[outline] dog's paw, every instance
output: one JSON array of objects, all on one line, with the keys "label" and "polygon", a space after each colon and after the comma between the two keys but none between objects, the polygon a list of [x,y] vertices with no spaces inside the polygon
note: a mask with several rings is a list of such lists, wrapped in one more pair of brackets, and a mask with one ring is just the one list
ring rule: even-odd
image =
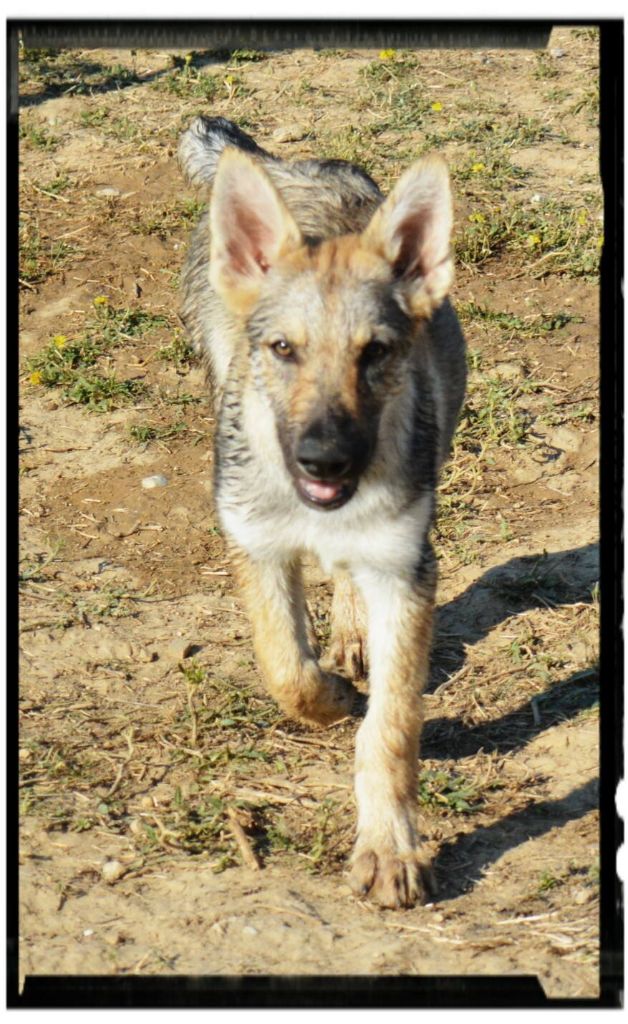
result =
[{"label": "dog's paw", "polygon": [[411,907],[418,903],[424,903],[433,886],[429,870],[425,864],[421,863],[416,854],[401,856],[391,852],[379,853],[372,849],[363,849],[354,855],[349,876],[349,883],[354,894],[362,898],[369,898],[383,908],[398,909]]},{"label": "dog's paw", "polygon": [[366,678],[368,665],[365,636],[358,632],[338,632],[333,635],[329,649],[325,656],[324,664],[347,675],[351,680],[360,681]]},{"label": "dog's paw", "polygon": [[288,691],[284,691],[280,704],[289,715],[309,725],[326,726],[358,713],[357,706],[360,696],[351,684],[341,676],[325,672],[313,661],[303,666],[298,683]]}]

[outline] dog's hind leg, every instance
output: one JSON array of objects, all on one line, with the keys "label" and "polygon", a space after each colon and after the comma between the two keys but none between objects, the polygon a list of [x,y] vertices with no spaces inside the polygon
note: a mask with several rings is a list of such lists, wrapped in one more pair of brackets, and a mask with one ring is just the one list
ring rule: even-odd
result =
[{"label": "dog's hind leg", "polygon": [[323,660],[323,664],[331,669],[338,669],[354,681],[363,680],[367,673],[367,631],[366,610],[360,594],[354,585],[350,575],[344,571],[340,571],[334,575],[334,590],[331,609],[331,636],[329,649]]},{"label": "dog's hind leg", "polygon": [[422,898],[429,875],[421,859],[417,836],[417,763],[422,722],[422,692],[427,679],[433,610],[434,580],[419,584],[372,570],[361,570],[356,577],[364,596],[368,615],[370,667],[369,708],[356,740],[356,796],[358,807],[358,833],[352,860],[350,882],[357,895],[369,895],[383,907],[410,906]]},{"label": "dog's hind leg", "polygon": [[319,666],[308,634],[307,617],[299,564],[295,562],[283,563],[255,560],[240,550],[234,553],[234,562],[252,626],[254,647],[258,665],[270,692],[288,716],[310,724],[326,725],[350,715],[359,696],[347,681],[336,675],[324,672]]}]

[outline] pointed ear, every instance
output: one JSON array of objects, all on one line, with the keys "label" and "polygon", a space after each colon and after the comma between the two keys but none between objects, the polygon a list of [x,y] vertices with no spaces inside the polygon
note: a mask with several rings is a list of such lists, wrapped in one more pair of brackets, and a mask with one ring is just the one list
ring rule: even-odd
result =
[{"label": "pointed ear", "polygon": [[211,245],[210,252],[210,282],[227,306],[237,313],[246,314],[256,301],[265,275],[281,256],[302,244],[302,237],[298,227],[263,168],[246,154],[230,146],[224,152],[220,159],[212,192],[210,207]]},{"label": "pointed ear", "polygon": [[432,156],[418,161],[405,172],[391,193],[374,215],[363,235],[363,241],[388,261],[399,284],[400,292],[415,316],[429,316],[431,312],[446,296],[453,278],[453,265],[450,254],[450,238],[452,226],[452,201],[447,167],[440,158]]}]

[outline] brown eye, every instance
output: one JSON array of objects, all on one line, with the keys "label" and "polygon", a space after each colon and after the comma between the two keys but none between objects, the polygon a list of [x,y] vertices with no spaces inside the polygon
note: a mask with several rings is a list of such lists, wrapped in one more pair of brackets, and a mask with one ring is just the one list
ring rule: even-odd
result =
[{"label": "brown eye", "polygon": [[294,359],[294,348],[284,339],[279,339],[270,346],[274,354],[279,358],[285,360],[289,360]]},{"label": "brown eye", "polygon": [[368,366],[381,362],[389,355],[389,347],[385,344],[379,341],[373,340],[366,345],[362,351],[361,358],[363,365]]}]

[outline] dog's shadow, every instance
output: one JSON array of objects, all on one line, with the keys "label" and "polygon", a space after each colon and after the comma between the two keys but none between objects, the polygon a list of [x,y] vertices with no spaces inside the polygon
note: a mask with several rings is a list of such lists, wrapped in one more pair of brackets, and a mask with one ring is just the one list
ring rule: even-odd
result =
[{"label": "dog's shadow", "polygon": [[481,641],[498,625],[512,615],[536,608],[549,608],[581,602],[591,603],[593,587],[599,579],[599,551],[597,543],[558,552],[518,557],[490,569],[458,596],[438,609],[432,663],[432,675],[427,692],[434,690],[446,677],[454,675],[464,664],[466,647]]},{"label": "dog's shadow", "polygon": [[[552,609],[579,602],[590,603],[599,576],[598,545],[592,544],[560,552],[515,558],[486,572],[460,595],[439,609],[428,693],[438,689],[464,667],[467,647],[486,638],[493,629],[512,615],[536,608]],[[457,717],[428,718],[423,732],[422,755],[429,759],[446,759],[473,756],[481,750],[507,753],[520,748],[558,721],[569,720],[598,702],[597,666],[591,665],[552,684],[541,694],[499,718],[469,726]],[[538,837],[570,820],[583,816],[598,805],[598,780],[594,778],[560,799],[537,802],[442,844],[433,866],[439,882],[438,898],[442,901],[461,895],[479,880],[486,867],[528,838]],[[457,680],[453,679],[449,693],[454,695]],[[445,651],[439,651],[439,639]]]},{"label": "dog's shadow", "polygon": [[566,823],[583,817],[599,805],[599,779],[591,779],[561,798],[536,802],[525,808],[514,811],[490,824],[480,826],[469,833],[460,834],[442,845],[432,865],[437,881],[437,897],[440,903],[462,895],[477,884],[488,866],[496,862],[510,850],[531,839],[537,838]]}]

